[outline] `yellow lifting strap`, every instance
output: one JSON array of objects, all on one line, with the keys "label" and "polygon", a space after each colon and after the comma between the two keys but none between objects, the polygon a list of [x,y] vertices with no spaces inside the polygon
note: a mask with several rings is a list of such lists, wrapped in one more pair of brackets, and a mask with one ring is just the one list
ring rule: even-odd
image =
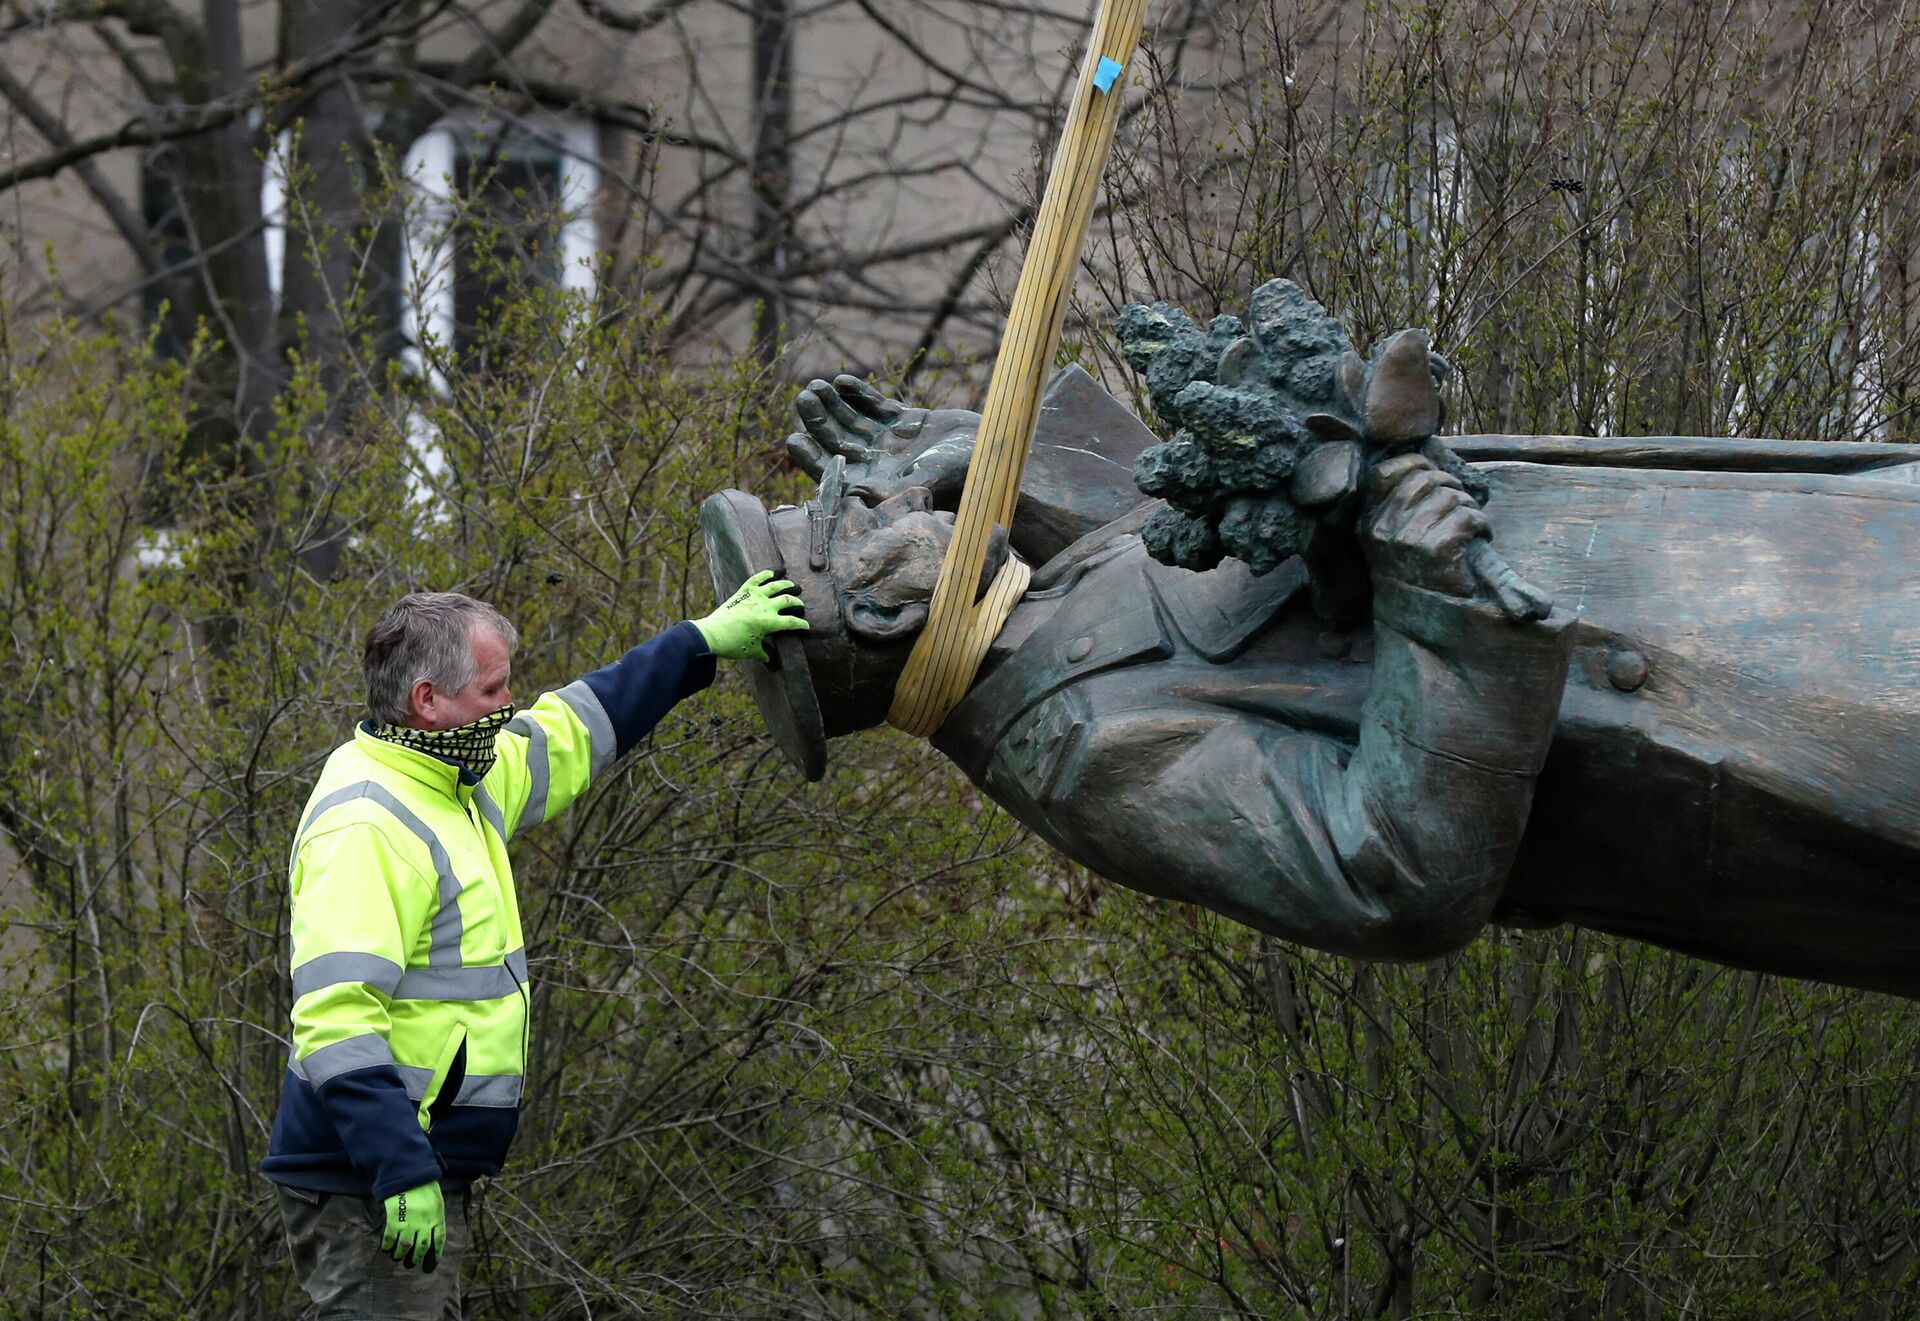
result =
[{"label": "yellow lifting strap", "polygon": [[994,525],[1011,527],[1045,378],[1056,352],[1084,240],[1115,131],[1119,109],[1118,80],[1142,33],[1147,0],[1102,0],[1052,166],[987,393],[973,455],[957,513],[954,532],[932,600],[929,617],[897,685],[888,721],[911,734],[930,736],[965,693],[987,649],[1027,585],[1029,569],[1011,556],[977,606],[973,601]]}]

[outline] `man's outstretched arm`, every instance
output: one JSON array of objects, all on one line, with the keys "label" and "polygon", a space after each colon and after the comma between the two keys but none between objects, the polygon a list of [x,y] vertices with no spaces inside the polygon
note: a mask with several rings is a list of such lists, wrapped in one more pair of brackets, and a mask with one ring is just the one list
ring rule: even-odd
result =
[{"label": "man's outstretched arm", "polygon": [[801,604],[790,583],[763,572],[748,580],[729,600],[703,619],[684,621],[559,690],[545,694],[507,724],[497,744],[499,761],[483,783],[482,810],[501,814],[494,823],[505,839],[553,818],[568,807],[591,782],[646,737],[675,704],[712,684],[718,659],[765,659],[764,639],[769,633],[808,627],[803,619],[787,612]]}]

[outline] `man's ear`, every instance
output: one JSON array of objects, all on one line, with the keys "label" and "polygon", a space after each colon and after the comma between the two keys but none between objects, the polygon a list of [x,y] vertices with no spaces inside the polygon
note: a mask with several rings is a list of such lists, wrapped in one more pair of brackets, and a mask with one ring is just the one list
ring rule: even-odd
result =
[{"label": "man's ear", "polygon": [[848,632],[867,640],[887,642],[904,639],[919,631],[925,624],[930,612],[930,603],[922,601],[911,602],[899,607],[880,607],[859,598],[849,598],[843,606]]},{"label": "man's ear", "polygon": [[423,678],[415,681],[409,691],[409,703],[410,723],[419,722],[420,728],[430,728],[432,723],[432,713],[431,709],[436,692],[433,681]]}]

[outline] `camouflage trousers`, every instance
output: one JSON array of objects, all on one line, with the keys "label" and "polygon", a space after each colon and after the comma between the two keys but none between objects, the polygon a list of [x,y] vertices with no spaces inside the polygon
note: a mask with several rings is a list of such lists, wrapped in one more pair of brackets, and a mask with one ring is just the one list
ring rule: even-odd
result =
[{"label": "camouflage trousers", "polygon": [[447,1193],[447,1233],[445,1249],[433,1274],[403,1266],[379,1250],[384,1211],[369,1199],[276,1186],[283,1223],[297,1275],[317,1310],[306,1314],[327,1321],[461,1321],[459,1273],[469,1236],[470,1192]]}]

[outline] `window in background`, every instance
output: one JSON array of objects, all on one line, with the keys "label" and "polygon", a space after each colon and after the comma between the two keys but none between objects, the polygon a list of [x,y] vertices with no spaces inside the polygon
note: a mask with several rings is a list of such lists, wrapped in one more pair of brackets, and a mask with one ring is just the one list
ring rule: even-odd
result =
[{"label": "window in background", "polygon": [[[449,349],[464,355],[500,297],[517,282],[592,293],[597,236],[592,204],[598,188],[596,125],[579,117],[545,112],[515,118],[509,126],[447,119],[416,140],[403,165],[410,188],[393,297],[380,300],[396,323],[411,368],[435,379]],[[278,135],[264,171],[262,205],[269,281],[278,299],[286,254],[288,132]],[[180,245],[171,260],[187,256],[185,219],[175,210]]]},{"label": "window in background", "polygon": [[[446,120],[415,142],[404,165],[414,195],[408,201],[400,272],[402,358],[411,372],[442,394],[448,388],[446,366],[467,361],[492,307],[517,283],[531,283],[590,297],[595,289],[598,239],[593,207],[599,186],[596,125],[578,117],[544,114],[518,117],[510,127]],[[410,419],[414,499],[436,506],[449,470],[445,448],[429,419],[415,412]]]},{"label": "window in background", "polygon": [[592,294],[597,236],[593,207],[599,184],[595,125],[577,117],[543,114],[516,118],[511,126],[446,121],[421,137],[409,153],[405,168],[416,194],[409,206],[401,282],[403,343],[415,369],[438,381],[449,348],[458,359],[476,347],[476,333],[500,298],[517,283]]},{"label": "window in background", "polygon": [[509,154],[497,140],[485,143],[465,142],[456,154],[453,189],[463,205],[453,231],[452,297],[455,351],[463,358],[479,348],[480,330],[519,284],[550,289],[560,284],[560,259],[554,228],[562,210],[563,157],[550,143],[521,143]]}]

